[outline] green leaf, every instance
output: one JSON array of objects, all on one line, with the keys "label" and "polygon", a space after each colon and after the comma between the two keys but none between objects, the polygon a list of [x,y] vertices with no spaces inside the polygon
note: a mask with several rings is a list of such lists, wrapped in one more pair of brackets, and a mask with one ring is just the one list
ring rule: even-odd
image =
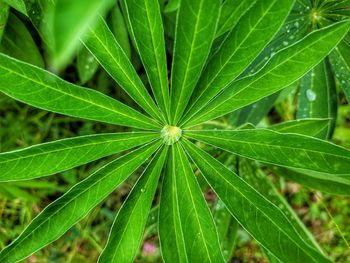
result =
[{"label": "green leaf", "polygon": [[209,209],[185,153],[179,144],[178,142],[171,147],[171,153],[168,162],[168,168],[164,179],[160,205],[159,224],[159,232],[163,258],[165,262],[224,262],[221,252],[215,225]]},{"label": "green leaf", "polygon": [[102,17],[99,17],[95,26],[90,28],[86,36],[84,43],[89,50],[96,58],[102,66],[112,77],[128,94],[132,98],[149,114],[154,118],[160,119],[160,113],[156,105],[140,79],[124,51],[115,38]]},{"label": "green leaf", "polygon": [[330,119],[318,119],[314,118],[312,119],[308,119],[304,118],[306,119],[299,119],[299,120],[283,122],[279,124],[273,125],[268,127],[268,129],[282,133],[295,133],[314,137],[324,130],[329,124]]},{"label": "green leaf", "polygon": [[33,220],[16,240],[0,252],[0,261],[3,263],[9,263],[16,262],[25,258],[46,245],[54,241],[64,234],[69,228],[75,224],[85,216],[97,205],[105,198],[143,163],[159,148],[161,141],[143,147],[108,164],[97,171],[83,181],[74,186],[60,198],[48,206]]},{"label": "green leaf", "polygon": [[227,209],[222,201],[218,199],[213,209],[213,215],[217,230],[221,247],[222,253],[226,262],[230,260],[233,254],[236,243],[238,229],[239,225],[237,221],[231,214]]},{"label": "green leaf", "polygon": [[163,24],[158,0],[124,0],[124,5],[126,6],[128,17],[131,27],[131,31],[138,51],[144,66],[154,95],[158,105],[168,120],[169,113],[169,99],[168,76],[167,63],[165,45]]},{"label": "green leaf", "polygon": [[294,0],[288,0],[284,1],[276,0],[266,0],[264,1],[257,1],[255,5],[241,18],[236,27],[231,30],[225,38],[219,48],[210,59],[199,80],[190,102],[187,115],[187,119],[194,115],[198,110],[239,76],[273,38],[283,24],[293,6]]},{"label": "green leaf", "polygon": [[221,93],[206,106],[199,111],[196,116],[187,122],[185,127],[189,127],[221,116],[250,104],[255,102],[280,90],[292,84],[321,61],[334,47],[344,36],[349,29],[350,24],[349,21],[343,21],[322,29],[313,32],[300,41],[289,47],[280,51],[273,56],[263,69],[254,75],[242,79],[232,83]]},{"label": "green leaf", "polygon": [[334,50],[330,55],[331,62],[335,73],[346,96],[348,101],[350,101],[350,35],[348,35]]},{"label": "green leaf", "polygon": [[133,262],[138,251],[142,240],[142,236],[148,217],[152,203],[157,187],[160,174],[165,161],[168,148],[166,145],[157,154],[141,176],[128,196],[128,197],[119,211],[113,224],[109,237],[108,242],[99,259],[100,262]]},{"label": "green leaf", "polygon": [[185,139],[183,142],[187,151],[210,185],[232,214],[238,221],[260,244],[283,262],[288,262],[292,263],[299,262],[313,262],[317,263],[324,262],[331,262],[322,255],[303,241],[287,218],[276,206],[266,199],[242,179],[211,156],[194,145]]},{"label": "green leaf", "polygon": [[101,158],[113,154],[147,143],[160,137],[158,133],[120,133],[118,134],[103,134],[83,136],[46,143],[33,146],[23,149],[4,153],[0,153],[0,181],[7,181],[26,180],[53,174],[67,170],[72,168]]},{"label": "green leaf", "polygon": [[143,115],[129,107],[113,99],[94,90],[80,87],[67,82],[44,70],[9,57],[0,53],[0,91],[13,98],[39,108],[46,110],[71,116],[120,125],[122,125],[144,129],[159,129],[160,125]]},{"label": "green leaf", "polygon": [[216,33],[216,37],[218,37],[234,28],[243,15],[255,4],[257,0],[225,0],[221,7],[221,11],[217,29]]},{"label": "green leaf", "polygon": [[198,80],[209,53],[215,33],[217,21],[219,16],[220,4],[220,0],[182,0],[180,6],[178,13],[176,31],[174,51],[172,67],[171,86],[171,124],[176,125],[183,113]]},{"label": "green leaf", "polygon": [[302,171],[292,170],[280,167],[273,167],[273,172],[279,176],[283,177],[298,183],[304,186],[324,192],[337,195],[345,195],[350,196],[350,179],[348,178],[326,174],[312,172],[308,171],[309,172]]},{"label": "green leaf", "polygon": [[83,47],[79,52],[77,58],[77,69],[81,84],[84,84],[92,78],[95,74],[98,69],[99,63],[87,48]]},{"label": "green leaf", "polygon": [[26,15],[27,15],[27,11],[26,4],[24,0],[2,0],[2,2],[6,3],[17,10],[18,11]]},{"label": "green leaf", "polygon": [[93,25],[100,14],[104,14],[108,9],[113,1],[109,0],[105,1],[95,0],[77,0],[73,1],[69,0],[60,0],[55,2],[54,6],[52,5],[53,10],[44,10],[48,13],[47,15],[52,16],[47,26],[49,35],[47,37],[52,39],[52,46],[48,46],[51,50],[51,58],[52,66],[57,69],[64,67],[74,53],[80,41],[80,39],[85,33],[91,25]]},{"label": "green leaf", "polygon": [[265,173],[254,164],[254,162],[240,157],[239,162],[239,175],[251,186],[268,200],[277,206],[284,214],[289,220],[295,229],[303,239],[308,244],[321,252],[322,251],[319,245],[315,239],[286,200],[279,192],[270,179]]},{"label": "green leaf", "polygon": [[337,95],[335,79],[333,77],[329,63],[327,59],[325,59],[304,76],[301,80],[300,91],[298,106],[297,118],[301,119],[306,118],[329,118],[329,125],[319,134],[320,138],[329,139],[334,131],[337,114]]},{"label": "green leaf", "polygon": [[44,62],[39,50],[34,41],[31,35],[26,27],[22,21],[13,14],[11,13],[9,16],[7,25],[6,26],[3,38],[1,42],[0,51],[6,54],[15,58],[35,65],[39,67],[44,68]]},{"label": "green leaf", "polygon": [[291,168],[296,168],[333,174],[348,174],[350,169],[350,151],[331,143],[307,136],[295,134],[285,134],[263,129],[255,130],[238,130],[230,131],[226,130],[208,131],[186,131],[185,135],[189,137],[212,145],[233,153],[249,158],[268,163]]},{"label": "green leaf", "polygon": [[111,30],[113,33],[117,41],[120,45],[129,59],[131,59],[131,47],[129,39],[129,35],[127,25],[119,6],[117,2],[115,6],[111,11],[111,21],[110,19],[111,25]]},{"label": "green leaf", "polygon": [[7,23],[9,12],[9,8],[8,4],[4,2],[1,0],[0,3],[0,43],[4,32],[5,27]]}]

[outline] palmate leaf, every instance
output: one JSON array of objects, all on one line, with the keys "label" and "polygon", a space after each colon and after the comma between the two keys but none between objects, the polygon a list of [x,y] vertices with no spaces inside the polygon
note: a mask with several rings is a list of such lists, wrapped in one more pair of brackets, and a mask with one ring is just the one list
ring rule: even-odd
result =
[{"label": "palmate leaf", "polygon": [[298,107],[297,118],[301,119],[304,118],[329,118],[330,121],[328,126],[320,133],[320,137],[326,139],[330,138],[333,132],[337,115],[337,98],[336,83],[331,71],[330,65],[327,59],[324,59],[321,63],[316,66],[301,79],[299,100]]},{"label": "palmate leaf", "polygon": [[242,179],[228,169],[214,158],[185,139],[183,142],[187,151],[210,185],[232,214],[238,221],[259,243],[276,257],[283,262],[313,262],[317,263],[330,261],[306,243],[301,238],[287,218],[278,208],[266,199]]},{"label": "palmate leaf", "polygon": [[218,238],[213,219],[191,167],[191,166],[181,146],[177,143],[171,147],[167,165],[167,172],[164,179],[162,190],[159,214],[159,234],[162,251],[162,255],[165,262],[224,262],[220,249]]},{"label": "palmate leaf", "polygon": [[350,151],[337,145],[308,136],[296,134],[284,134],[273,131],[261,129],[255,130],[236,130],[230,131],[226,130],[208,131],[186,131],[185,135],[189,137],[215,146],[227,151],[249,158],[276,165],[293,168],[297,168],[312,171],[327,173],[336,175],[349,174],[350,168]]},{"label": "palmate leaf", "polygon": [[140,56],[148,76],[150,84],[157,102],[164,115],[168,118],[169,114],[169,97],[167,65],[165,45],[163,24],[158,0],[123,0],[127,11],[133,37]]},{"label": "palmate leaf", "polygon": [[26,180],[49,175],[64,171],[72,168],[101,158],[113,154],[144,144],[159,138],[159,133],[121,133],[117,134],[106,134],[90,135],[60,140],[44,144],[40,144],[23,149],[4,153],[0,153],[0,181],[11,181]]},{"label": "palmate leaf", "polygon": [[267,0],[263,1],[257,1],[251,9],[241,18],[236,27],[231,30],[225,38],[216,52],[210,59],[198,82],[197,86],[189,105],[187,119],[194,115],[200,108],[214,97],[245,70],[248,66],[271,40],[281,27],[288,15],[293,5],[294,0],[281,1],[277,0]]},{"label": "palmate leaf", "polygon": [[129,107],[113,99],[94,90],[80,87],[67,82],[52,74],[44,70],[9,57],[0,53],[0,91],[13,98],[39,108],[66,115],[76,117],[109,123],[144,129],[159,129],[161,126],[154,121]]},{"label": "palmate leaf", "polygon": [[208,56],[215,33],[220,9],[220,0],[181,0],[181,2],[177,17],[176,31],[171,80],[171,124],[176,125],[183,113],[198,80],[203,67]]},{"label": "palmate leaf", "polygon": [[133,262],[134,258],[138,252],[140,244],[142,240],[142,236],[148,217],[156,189],[158,184],[158,180],[166,158],[168,149],[168,146],[164,146],[157,154],[136,183],[123,205],[118,212],[109,236],[108,242],[101,255],[100,254],[99,262]]},{"label": "palmate leaf", "polygon": [[254,75],[242,79],[232,83],[221,93],[198,112],[192,119],[184,121],[184,127],[190,127],[195,125],[221,116],[255,102],[280,90],[296,81],[321,61],[345,35],[349,29],[350,25],[350,21],[343,21],[322,29],[315,31],[293,45],[276,53],[270,60],[263,69]]},{"label": "palmate leaf", "polygon": [[102,17],[99,17],[95,26],[89,29],[84,41],[85,45],[96,58],[102,66],[112,77],[129,95],[132,98],[149,114],[156,119],[162,120],[160,113],[150,95],[146,89],[130,61],[122,48],[116,40],[113,34],[108,27],[108,26]]},{"label": "palmate leaf", "polygon": [[147,145],[106,165],[81,182],[74,186],[60,198],[48,206],[33,220],[16,240],[0,252],[0,262],[5,263],[9,263],[16,262],[30,255],[44,246],[54,241],[62,235],[72,226],[89,213],[89,211],[101,202],[105,198],[155,152],[162,143],[159,141],[154,143]]}]

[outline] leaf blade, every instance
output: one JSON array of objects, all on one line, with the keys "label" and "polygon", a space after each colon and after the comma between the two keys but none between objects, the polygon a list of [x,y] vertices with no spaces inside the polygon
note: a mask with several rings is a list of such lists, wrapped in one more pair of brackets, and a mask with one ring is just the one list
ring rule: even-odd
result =
[{"label": "leaf blade", "polygon": [[185,136],[205,142],[230,152],[238,154],[245,157],[258,160],[264,162],[286,167],[297,168],[311,171],[322,172],[337,175],[348,174],[350,169],[350,151],[331,143],[307,136],[295,134],[284,134],[268,130],[260,129],[255,130],[240,130],[230,131],[226,130],[216,131],[187,131]]},{"label": "leaf blade", "polygon": [[[70,116],[132,127],[150,129],[159,129],[160,125],[142,114],[123,104],[103,94],[93,90],[80,87],[67,82],[52,74],[44,70],[1,54],[0,55],[0,81],[1,83],[0,90],[9,96],[33,106],[43,109]],[[27,85],[31,85],[31,90],[27,89]]]},{"label": "leaf blade", "polygon": [[142,234],[148,218],[148,214],[150,210],[155,192],[157,187],[162,168],[165,161],[168,148],[167,145],[158,151],[158,152],[139,179],[128,196],[128,197],[118,212],[111,229],[107,244],[99,258],[99,262],[132,262],[137,253],[142,240]]},{"label": "leaf blade", "polygon": [[[65,194],[46,208],[33,220],[16,240],[0,252],[0,258],[1,262],[16,262],[28,256],[39,249],[55,240],[65,233],[70,227],[76,223],[107,196],[157,150],[161,144],[159,140],[158,142],[147,145],[106,165],[78,184],[74,186]],[[51,227],[51,224],[59,227],[55,228]]]},{"label": "leaf blade", "polygon": [[[181,231],[188,262],[224,262],[223,257],[220,251],[220,247],[214,222],[208,207],[205,202],[202,192],[196,180],[190,164],[179,142],[171,147],[172,153],[172,158],[171,162],[172,170],[171,176],[172,175],[174,182],[174,187],[176,194],[178,209],[178,213]],[[162,239],[165,230],[164,228],[160,228],[160,235]],[[164,257],[165,261],[167,262],[172,259]],[[162,246],[163,256],[164,256],[164,246]],[[161,205],[161,210],[165,208]],[[160,211],[160,215],[165,212]]]},{"label": "leaf blade", "polygon": [[216,0],[182,0],[180,6],[178,13],[176,31],[171,80],[171,124],[176,125],[184,111],[188,101],[199,78],[200,73],[209,54],[210,49],[214,36],[219,15],[220,1]]},{"label": "leaf blade", "polygon": [[22,149],[10,152],[0,153],[0,181],[14,181],[31,179],[64,171],[109,155],[124,151],[159,138],[158,133],[121,133],[119,134],[103,134],[75,137],[76,138],[65,139],[37,145]]},{"label": "leaf blade", "polygon": [[348,30],[350,25],[349,21],[344,21],[313,32],[300,41],[293,45],[280,51],[270,59],[269,63],[256,74],[242,79],[232,83],[221,93],[198,112],[192,119],[185,123],[185,127],[190,127],[206,121],[212,119],[219,117],[250,104],[274,93],[293,83],[320,62],[334,47],[345,35]]},{"label": "leaf blade", "polygon": [[[287,218],[280,212],[280,210],[251,187],[242,179],[228,169],[217,160],[188,141],[184,139],[183,143],[197,166],[201,171],[210,185],[225,204],[231,213],[248,232],[262,245],[283,262],[331,262],[303,241],[294,229]],[[255,221],[259,217],[259,222]]]},{"label": "leaf blade", "polygon": [[192,117],[198,110],[239,76],[258,55],[273,38],[281,27],[286,19],[293,5],[294,0],[283,1],[273,0],[257,1],[245,14],[234,28],[227,35],[217,51],[210,59],[199,80],[190,102],[186,119]]},{"label": "leaf blade", "polygon": [[149,114],[154,118],[162,120],[159,116],[160,116],[159,112],[154,102],[142,82],[133,66],[127,56],[102,17],[99,17],[94,27],[89,28],[83,42],[87,49],[92,53],[102,66],[108,73],[128,94],[137,103]]},{"label": "leaf blade", "polygon": [[165,47],[164,32],[162,19],[158,0],[124,0],[124,4],[127,8],[128,18],[130,22],[132,33],[138,50],[147,74],[154,95],[158,105],[167,118],[168,120],[169,112],[169,95],[167,71],[167,64]]}]

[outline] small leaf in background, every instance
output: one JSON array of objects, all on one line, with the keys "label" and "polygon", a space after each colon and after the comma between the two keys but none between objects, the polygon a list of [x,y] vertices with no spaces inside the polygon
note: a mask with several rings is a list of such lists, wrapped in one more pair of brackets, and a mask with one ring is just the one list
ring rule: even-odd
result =
[{"label": "small leaf in background", "polygon": [[69,0],[57,0],[54,6],[49,6],[47,11],[50,18],[46,26],[48,35],[46,36],[49,40],[48,43],[53,45],[48,47],[51,49],[51,64],[54,69],[59,70],[63,68],[69,61],[76,50],[80,45],[80,39],[92,24],[94,24],[99,15],[104,15],[114,1],[110,0],[103,1],[97,0],[77,0],[73,1]]},{"label": "small leaf in background", "polygon": [[84,47],[82,47],[77,56],[77,67],[80,80],[82,85],[84,84],[92,78],[96,72],[98,68],[99,64],[98,62],[88,49]]},{"label": "small leaf in background", "polygon": [[336,85],[334,77],[333,77],[328,59],[325,59],[304,76],[301,80],[300,86],[298,107],[297,116],[298,119],[309,118],[329,118],[329,126],[319,134],[319,137],[325,139],[329,139],[334,131],[337,114],[337,103],[338,105],[337,96]]},{"label": "small leaf in background", "polygon": [[8,21],[0,47],[0,51],[6,54],[15,58],[37,66],[43,68],[44,68],[44,62],[39,50],[31,35],[23,22],[15,15],[11,13],[9,16]]},{"label": "small leaf in background", "polygon": [[0,43],[4,32],[4,31],[7,21],[9,13],[9,7],[7,3],[3,2],[3,0],[0,0]]}]

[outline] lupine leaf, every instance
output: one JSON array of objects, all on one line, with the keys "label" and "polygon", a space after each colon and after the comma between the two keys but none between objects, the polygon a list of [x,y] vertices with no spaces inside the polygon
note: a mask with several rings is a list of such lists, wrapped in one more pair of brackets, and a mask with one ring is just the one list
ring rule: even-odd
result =
[{"label": "lupine leaf", "polygon": [[286,178],[293,181],[310,188],[318,190],[322,192],[339,195],[345,195],[350,196],[350,179],[348,178],[326,174],[318,173],[307,171],[308,172],[303,171],[291,170],[286,168],[280,167],[273,167],[273,172],[279,176]]},{"label": "lupine leaf", "polygon": [[215,33],[217,21],[219,16],[220,0],[182,0],[180,6],[178,13],[173,60],[172,68],[171,87],[171,124],[177,124],[183,113],[198,80],[203,67],[208,56]]},{"label": "lupine leaf", "polygon": [[0,53],[0,90],[9,96],[33,106],[54,112],[76,117],[115,124],[147,129],[158,129],[159,125],[147,117],[127,106],[113,99],[94,90],[80,87],[67,82],[52,74],[44,70],[9,57]]},{"label": "lupine leaf", "polygon": [[337,78],[339,80],[340,84],[343,89],[348,101],[350,101],[350,35],[348,35],[334,50],[330,55],[331,62]]},{"label": "lupine leaf", "polygon": [[6,26],[3,38],[1,42],[0,51],[10,56],[15,58],[35,65],[39,67],[44,68],[44,62],[39,50],[34,41],[31,35],[23,22],[12,13],[9,16],[7,25]]},{"label": "lupine leaf", "polygon": [[104,68],[112,77],[129,95],[132,98],[149,114],[154,118],[159,119],[160,114],[155,104],[132,65],[124,51],[115,38],[102,17],[99,17],[95,26],[90,28],[85,38],[84,44],[96,58]]},{"label": "lupine leaf", "polygon": [[7,23],[9,12],[9,7],[7,3],[3,1],[0,1],[0,41],[1,41],[4,31],[5,27]]},{"label": "lupine leaf", "polygon": [[120,8],[118,3],[116,3],[115,7],[112,9],[111,14],[111,30],[113,33],[117,41],[123,49],[128,58],[131,59],[131,47],[129,39],[129,34],[126,22]]},{"label": "lupine leaf", "polygon": [[23,149],[4,153],[0,153],[0,181],[6,181],[27,180],[42,176],[51,175],[98,159],[116,153],[144,144],[159,138],[159,133],[122,133],[118,134],[103,134],[83,136],[46,143],[33,146]]},{"label": "lupine leaf", "polygon": [[[160,234],[163,257],[166,262],[174,262],[174,257],[170,254],[177,246],[171,247],[174,241],[168,242],[170,237],[168,230],[168,224],[176,222],[175,228],[180,231],[176,234],[176,239],[182,239],[186,254],[186,258],[175,262],[181,262],[184,260],[190,262],[224,262],[219,243],[214,222],[197,181],[193,172],[190,164],[184,152],[178,142],[171,147],[171,156],[168,164],[172,172],[166,174],[164,190],[170,192],[165,195],[175,195],[169,200],[162,199],[160,210]],[[168,213],[169,208],[178,210],[173,214]],[[172,201],[170,204],[165,201]]]},{"label": "lupine leaf", "polygon": [[124,3],[127,8],[128,16],[129,22],[130,20],[131,29],[138,51],[148,76],[149,82],[156,100],[164,115],[169,116],[169,91],[168,84],[166,52],[165,47],[163,24],[158,0],[124,0]]},{"label": "lupine leaf", "polygon": [[268,176],[254,164],[254,161],[250,161],[244,158],[239,158],[239,174],[245,181],[262,195],[268,200],[277,206],[284,214],[289,220],[296,230],[306,243],[318,250],[321,251],[320,246],[307,228],[294,211],[292,207],[288,203],[285,198],[281,195]]},{"label": "lupine leaf", "polygon": [[337,94],[335,80],[332,74],[328,60],[325,59],[304,76],[301,80],[300,91],[298,106],[297,118],[301,119],[304,118],[329,118],[329,125],[320,133],[320,137],[326,139],[330,138],[333,132],[337,115]]},{"label": "lupine leaf", "polygon": [[88,49],[84,47],[82,47],[77,56],[77,68],[81,84],[84,84],[92,78],[98,69],[99,64],[98,62]]},{"label": "lupine leaf", "polygon": [[269,126],[268,129],[282,133],[294,133],[311,136],[314,137],[319,134],[329,125],[329,119],[315,119],[317,118],[309,119],[305,119],[307,118],[303,119],[292,121],[283,122],[275,125]]},{"label": "lupine leaf", "polygon": [[108,164],[97,171],[83,181],[74,186],[60,198],[47,207],[33,220],[16,240],[0,252],[0,261],[3,263],[9,263],[16,262],[25,258],[41,248],[57,239],[67,231],[72,226],[89,213],[90,210],[96,206],[153,154],[160,145],[159,141],[143,147]]},{"label": "lupine leaf", "polygon": [[218,37],[234,28],[242,16],[255,4],[256,0],[225,0],[221,7],[221,11],[217,29],[216,33],[216,37]]},{"label": "lupine leaf", "polygon": [[322,29],[313,32],[300,41],[293,45],[276,53],[270,60],[263,69],[254,75],[242,79],[232,83],[221,93],[198,112],[195,117],[186,123],[185,127],[189,127],[221,116],[257,101],[276,92],[293,83],[300,78],[307,72],[319,63],[334,47],[345,35],[348,30],[350,25],[349,21],[343,21]]},{"label": "lupine leaf", "polygon": [[294,0],[281,1],[277,0],[266,0],[264,1],[257,1],[255,5],[241,18],[236,27],[231,30],[225,38],[223,42],[215,53],[210,59],[199,80],[190,102],[187,115],[187,119],[192,116],[204,105],[242,73],[271,40],[283,24],[293,6]]},{"label": "lupine leaf", "polygon": [[89,26],[93,25],[100,14],[105,14],[113,1],[109,0],[102,1],[98,0],[77,0],[73,1],[69,0],[58,0],[53,6],[52,4],[53,10],[45,10],[48,14],[52,15],[52,19],[48,23],[47,38],[51,39],[52,46],[47,47],[51,50],[51,61],[54,67],[58,69],[62,68],[69,60],[78,46],[80,39],[88,29]]},{"label": "lupine leaf", "polygon": [[109,237],[108,242],[99,259],[99,262],[133,262],[134,258],[138,252],[140,244],[142,240],[142,236],[148,217],[156,189],[157,189],[158,181],[163,165],[165,161],[168,147],[166,146],[159,151],[135,185],[119,211],[113,224]]},{"label": "lupine leaf", "polygon": [[317,263],[322,262],[331,262],[322,255],[303,241],[285,215],[276,206],[266,199],[249,185],[241,178],[227,168],[207,153],[201,150],[187,140],[183,140],[183,144],[209,184],[224,203],[231,213],[246,230],[266,249],[283,262],[313,262]]},{"label": "lupine leaf", "polygon": [[313,171],[334,174],[348,174],[350,169],[350,151],[331,143],[307,136],[295,134],[284,134],[268,130],[260,129],[254,130],[238,130],[230,131],[226,130],[208,131],[186,131],[185,135],[197,140],[205,142],[222,149],[246,157],[272,164],[293,168],[298,168]]}]

